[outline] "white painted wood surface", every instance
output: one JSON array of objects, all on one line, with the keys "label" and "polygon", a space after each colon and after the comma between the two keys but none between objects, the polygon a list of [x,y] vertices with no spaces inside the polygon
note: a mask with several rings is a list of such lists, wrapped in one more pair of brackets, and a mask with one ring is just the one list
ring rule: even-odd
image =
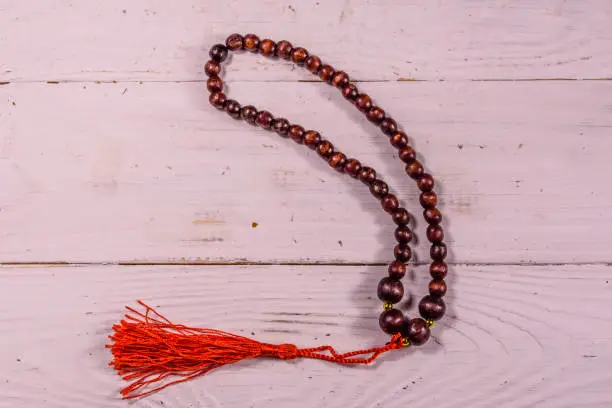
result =
[{"label": "white painted wood surface", "polygon": [[[612,141],[612,3],[606,0],[454,2],[384,1],[166,1],[146,0],[93,2],[0,1],[0,205],[0,407],[313,407],[609,407],[612,357],[610,172]],[[235,331],[266,341],[291,341],[306,347],[328,342],[342,351],[381,343],[375,287],[393,248],[392,224],[361,184],[332,171],[310,151],[222,115],[208,105],[202,67],[208,48],[235,30],[299,43],[345,71],[406,129],[429,170],[437,177],[453,263],[448,318],[434,329],[436,341],[407,355],[391,357],[369,369],[345,369],[317,361],[259,361],[230,367],[131,404],[119,400],[118,391],[124,384],[107,365],[111,355],[103,347],[112,325],[137,298],[157,306],[174,321]],[[386,140],[332,89],[291,64],[242,54],[233,60],[224,74],[231,97],[263,107],[323,133],[345,152],[375,166],[417,218],[419,261],[427,260],[415,189]],[[426,267],[417,265],[409,290],[418,300],[427,284]]]}]

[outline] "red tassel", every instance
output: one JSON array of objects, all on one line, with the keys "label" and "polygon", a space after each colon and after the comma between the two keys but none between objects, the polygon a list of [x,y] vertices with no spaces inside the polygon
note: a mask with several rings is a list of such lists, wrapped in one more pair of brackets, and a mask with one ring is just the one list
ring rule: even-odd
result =
[{"label": "red tassel", "polygon": [[[109,365],[114,367],[125,380],[134,382],[120,391],[124,399],[131,399],[148,395],[174,384],[190,380],[221,366],[242,360],[257,357],[273,357],[287,360],[299,357],[319,359],[342,364],[369,364],[384,352],[402,347],[401,334],[396,334],[385,346],[339,354],[331,347],[327,345],[313,348],[300,349],[291,344],[274,345],[263,343],[241,336],[212,329],[190,327],[174,324],[141,301],[137,302],[146,309],[144,314],[129,307],[126,308],[135,315],[126,314],[124,320],[113,326],[114,333],[110,338],[113,342],[105,347],[112,349],[113,359]],[[136,392],[154,383],[162,383],[149,391]],[[173,376],[178,378],[171,381],[163,381]]]}]

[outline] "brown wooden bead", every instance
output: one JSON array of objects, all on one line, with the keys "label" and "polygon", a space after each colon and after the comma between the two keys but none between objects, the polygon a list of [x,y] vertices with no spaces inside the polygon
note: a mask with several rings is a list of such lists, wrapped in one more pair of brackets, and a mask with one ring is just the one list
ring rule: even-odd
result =
[{"label": "brown wooden bead", "polygon": [[357,159],[351,158],[352,159],[348,159],[344,167],[344,171],[349,175],[354,178],[358,178],[358,174],[361,169],[361,164]]},{"label": "brown wooden bead", "polygon": [[397,132],[390,136],[390,144],[396,148],[401,149],[408,147],[408,139],[404,132]]},{"label": "brown wooden bead", "polygon": [[285,40],[280,40],[276,45],[276,55],[281,58],[289,61],[293,47],[291,43]]},{"label": "brown wooden bead", "polygon": [[304,139],[304,144],[310,148],[314,150],[317,146],[321,140],[321,137],[319,133],[313,130],[309,130],[305,132]]},{"label": "brown wooden bead", "polygon": [[438,261],[442,261],[446,258],[447,254],[447,248],[445,244],[443,243],[434,243],[430,248],[430,256],[433,260]]},{"label": "brown wooden bead", "polygon": [[427,320],[431,320],[435,321],[440,319],[444,314],[446,310],[446,306],[444,302],[441,298],[435,298],[429,295],[423,297],[419,303],[419,311],[422,317]]},{"label": "brown wooden bead", "polygon": [[374,106],[368,110],[366,116],[368,120],[376,124],[380,124],[385,117],[385,113],[384,110],[377,106]]},{"label": "brown wooden bead", "polygon": [[446,294],[447,290],[447,286],[444,280],[437,280],[435,279],[431,281],[430,282],[428,286],[429,292],[432,297],[438,298],[442,297]]},{"label": "brown wooden bead", "polygon": [[256,125],[256,117],[258,112],[256,108],[255,107],[251,105],[246,105],[248,106],[243,106],[241,109],[241,116],[243,120],[252,125]]},{"label": "brown wooden bead", "polygon": [[428,192],[432,190],[434,187],[434,181],[433,177],[429,174],[428,173],[424,173],[417,181],[417,185],[420,190],[424,192]]},{"label": "brown wooden bead", "polygon": [[391,118],[387,117],[380,122],[380,127],[383,133],[387,135],[391,136],[396,133],[398,129],[396,121]]},{"label": "brown wooden bead", "polygon": [[428,240],[433,243],[438,243],[443,241],[444,237],[444,233],[442,227],[439,225],[429,225],[427,228],[426,233]]},{"label": "brown wooden bead", "polygon": [[384,210],[388,213],[391,213],[399,207],[399,201],[397,197],[395,195],[391,194],[386,194],[388,195],[383,196],[381,200],[381,205]]},{"label": "brown wooden bead", "polygon": [[335,152],[330,156],[328,160],[328,164],[333,168],[341,172],[344,170],[344,167],[346,163],[346,155],[340,152]]},{"label": "brown wooden bead", "polygon": [[440,280],[445,278],[447,275],[448,271],[448,267],[446,263],[441,261],[435,261],[430,264],[429,271],[432,278]]},{"label": "brown wooden bead", "polygon": [[223,82],[219,77],[215,76],[208,78],[207,83],[207,89],[211,92],[218,92],[222,91],[223,87]]},{"label": "brown wooden bead", "polygon": [[430,329],[428,326],[426,321],[421,318],[416,318],[405,321],[405,325],[401,331],[403,336],[407,338],[410,344],[414,346],[419,346],[425,344],[429,340],[430,336]]},{"label": "brown wooden bead", "polygon": [[256,117],[256,123],[261,127],[265,129],[271,129],[274,118],[272,114],[270,112],[263,110],[265,111],[259,111]]},{"label": "brown wooden bead", "polygon": [[390,278],[398,280],[403,278],[405,276],[406,272],[406,267],[405,263],[397,261],[394,261],[389,264],[388,269],[388,273]]},{"label": "brown wooden bead", "polygon": [[406,173],[411,177],[414,179],[417,179],[421,177],[423,173],[423,167],[421,163],[416,160],[406,165]]},{"label": "brown wooden bead", "polygon": [[275,132],[281,136],[286,137],[288,136],[288,133],[290,128],[290,124],[288,120],[284,118],[275,118],[272,127]]},{"label": "brown wooden bead", "polygon": [[399,209],[394,210],[392,214],[392,218],[395,223],[399,226],[406,225],[410,222],[410,215],[408,211],[404,208],[397,208]]},{"label": "brown wooden bead", "polygon": [[433,207],[434,208],[429,208],[425,209],[423,214],[425,219],[428,224],[432,225],[436,225],[440,223],[442,217],[440,212],[437,208]]},{"label": "brown wooden bead", "polygon": [[289,129],[289,135],[293,141],[300,144],[303,143],[304,136],[305,132],[303,127],[299,125],[291,125]]},{"label": "brown wooden bead", "polygon": [[404,318],[403,313],[399,310],[393,308],[382,312],[379,318],[379,325],[382,330],[386,333],[392,335],[400,332],[404,323]]},{"label": "brown wooden bead", "polygon": [[215,93],[211,93],[209,97],[209,101],[212,105],[218,109],[223,110],[227,99],[225,94],[221,92],[213,92]]},{"label": "brown wooden bead", "polygon": [[328,83],[331,82],[333,75],[335,72],[334,68],[331,65],[325,64],[320,69],[318,74],[321,80],[328,82]]},{"label": "brown wooden bead", "polygon": [[419,201],[423,208],[431,208],[436,206],[437,204],[437,196],[435,192],[431,191],[427,192],[425,192],[421,193]]},{"label": "brown wooden bead", "polygon": [[234,51],[243,49],[244,44],[242,35],[238,34],[239,33],[234,33],[227,37],[226,41],[226,45],[228,49]]},{"label": "brown wooden bead", "polygon": [[336,71],[333,76],[332,79],[331,83],[337,88],[342,89],[349,83],[349,77],[347,73],[343,71]]},{"label": "brown wooden bead", "polygon": [[218,76],[220,72],[220,65],[217,61],[213,60],[208,60],[210,61],[207,61],[204,67],[204,72],[205,70],[206,75],[213,77]]},{"label": "brown wooden bead", "polygon": [[397,244],[394,249],[394,253],[395,259],[401,262],[408,262],[411,258],[411,254],[412,256],[411,250],[409,246],[404,244]]},{"label": "brown wooden bead", "polygon": [[367,166],[363,166],[360,170],[358,174],[359,179],[364,183],[369,185],[375,181],[377,176],[376,171],[372,168]]},{"label": "brown wooden bead", "polygon": [[399,302],[402,298],[404,294],[404,289],[401,281],[389,277],[385,277],[380,280],[378,285],[377,294],[379,299],[385,302],[391,303],[395,303]]},{"label": "brown wooden bead", "polygon": [[355,101],[355,104],[358,109],[363,112],[367,112],[372,106],[372,101],[370,97],[366,94],[359,94],[359,95]]},{"label": "brown wooden bead", "polygon": [[399,152],[399,157],[403,162],[407,164],[411,163],[416,160],[416,153],[413,148],[409,146],[404,146]]},{"label": "brown wooden bead", "polygon": [[216,44],[211,47],[211,48],[209,52],[209,55],[211,59],[217,62],[222,62],[227,58],[228,52],[227,48],[225,45],[221,44]]},{"label": "brown wooden bead", "polygon": [[317,146],[316,149],[317,153],[323,158],[327,159],[334,153],[334,149],[332,143],[326,140],[322,140]]},{"label": "brown wooden bead", "polygon": [[374,180],[370,185],[370,193],[379,199],[388,194],[388,186],[384,181],[380,180]]},{"label": "brown wooden bead", "polygon": [[270,39],[265,39],[261,41],[260,42],[258,46],[259,52],[263,55],[268,57],[273,56],[275,56],[276,46],[275,42]]},{"label": "brown wooden bead", "polygon": [[305,48],[299,47],[295,48],[291,51],[291,60],[295,63],[299,65],[303,65],[305,61],[308,57],[309,56],[308,52]]},{"label": "brown wooden bead", "polygon": [[243,41],[244,43],[244,48],[249,51],[252,52],[257,52],[259,48],[259,46],[260,40],[258,36],[254,34],[246,34]]},{"label": "brown wooden bead", "polygon": [[354,84],[349,84],[342,89],[342,94],[347,100],[351,101],[355,101],[359,95],[359,92],[357,88]]},{"label": "brown wooden bead", "polygon": [[308,70],[309,71],[314,74],[317,74],[322,64],[321,59],[317,56],[310,55],[305,61],[305,65]]},{"label": "brown wooden bead", "polygon": [[412,239],[413,238],[413,234],[409,227],[405,225],[401,225],[396,228],[396,229],[394,233],[395,239],[396,239],[398,243],[405,244],[409,243]]},{"label": "brown wooden bead", "polygon": [[228,99],[225,103],[224,109],[228,114],[229,115],[235,119],[239,119],[240,117],[241,110],[241,106],[237,101],[230,99]]}]

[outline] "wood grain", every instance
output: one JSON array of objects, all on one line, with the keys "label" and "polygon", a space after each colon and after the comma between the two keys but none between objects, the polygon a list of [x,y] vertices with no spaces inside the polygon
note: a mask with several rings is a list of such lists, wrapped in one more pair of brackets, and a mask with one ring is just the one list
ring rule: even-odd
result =
[{"label": "wood grain", "polygon": [[[344,368],[325,362],[301,360],[292,362],[255,360],[224,368],[194,381],[168,389],[131,405],[136,407],[181,406],[214,407],[237,406],[259,407],[424,407],[434,405],[441,407],[606,407],[612,403],[607,387],[612,378],[609,368],[612,363],[612,317],[610,309],[612,267],[585,265],[560,267],[511,266],[455,267],[452,271],[448,318],[434,328],[435,340],[416,350],[399,352],[368,368]],[[376,325],[380,302],[372,295],[382,267],[331,266],[134,266],[30,267],[0,267],[0,396],[0,407],[127,407],[118,397],[118,389],[126,384],[107,366],[111,354],[104,348],[111,325],[123,315],[125,305],[133,305],[137,298],[151,304],[172,320],[195,326],[214,327],[270,342],[294,342],[304,347],[328,343],[343,351],[377,344],[386,340]],[[414,281],[405,281],[413,295],[419,298],[426,283],[425,272],[420,267]]]},{"label": "wood grain", "polygon": [[[48,0],[43,3],[0,1],[0,56],[0,82],[57,81],[201,81],[203,66],[210,46],[225,39],[231,32],[253,32],[276,40],[285,39],[301,44],[360,80],[395,80],[399,79],[440,80],[567,78],[612,78],[612,34],[609,28],[612,3],[605,0],[559,1],[489,1],[484,7],[480,1],[445,2],[425,2],[417,0],[265,1],[249,2],[232,0],[196,1],[111,0],[94,4],[64,0]],[[307,72],[289,69],[290,64],[266,61],[262,58],[245,58],[241,68],[233,71],[232,79],[248,81],[273,81],[313,79]]]}]

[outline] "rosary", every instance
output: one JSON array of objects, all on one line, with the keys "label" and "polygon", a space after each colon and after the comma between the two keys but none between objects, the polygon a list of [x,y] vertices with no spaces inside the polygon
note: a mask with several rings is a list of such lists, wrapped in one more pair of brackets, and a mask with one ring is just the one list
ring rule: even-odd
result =
[{"label": "rosary", "polygon": [[[360,180],[380,202],[383,210],[390,215],[397,227],[393,233],[398,243],[394,248],[394,260],[388,264],[388,274],[380,280],[377,290],[378,297],[383,303],[379,321],[380,328],[391,337],[389,341],[383,346],[340,354],[330,346],[299,348],[292,344],[273,345],[214,329],[190,327],[173,323],[141,301],[142,312],[127,306],[129,313],[114,327],[109,347],[114,357],[110,363],[123,379],[132,383],[120,391],[125,400],[148,395],[173,384],[189,380],[222,366],[246,359],[258,357],[269,357],[287,360],[298,358],[312,358],[343,364],[369,364],[383,353],[405,347],[422,345],[429,340],[431,326],[444,315],[446,308],[443,297],[448,289],[444,280],[448,270],[446,262],[447,249],[443,241],[444,236],[432,175],[425,172],[404,132],[400,131],[395,120],[388,116],[382,108],[374,105],[371,98],[350,82],[348,74],[331,66],[301,47],[295,47],[287,41],[260,40],[255,34],[231,34],[224,44],[214,44],[209,53],[210,59],[205,65],[210,104],[231,117],[276,133],[281,137],[288,138],[313,150],[335,170]],[[429,272],[432,278],[428,286],[429,294],[423,297],[418,304],[420,317],[409,318],[393,306],[403,298],[404,288],[401,280],[406,273],[406,265],[412,254],[409,244],[414,234],[408,226],[410,215],[406,209],[400,206],[398,198],[389,192],[388,185],[379,177],[374,169],[363,164],[355,158],[349,158],[314,130],[306,130],[301,126],[250,105],[243,106],[223,94],[223,82],[219,76],[222,62],[226,60],[229,51],[244,50],[273,58],[282,58],[304,67],[324,81],[339,89],[344,97],[358,109],[390,139],[390,143],[395,147],[408,175],[415,180],[420,191],[420,203],[424,210],[423,216],[428,225],[426,235],[431,244]],[[178,377],[173,380],[165,381],[168,377]],[[152,384],[154,388],[146,390]]]}]

